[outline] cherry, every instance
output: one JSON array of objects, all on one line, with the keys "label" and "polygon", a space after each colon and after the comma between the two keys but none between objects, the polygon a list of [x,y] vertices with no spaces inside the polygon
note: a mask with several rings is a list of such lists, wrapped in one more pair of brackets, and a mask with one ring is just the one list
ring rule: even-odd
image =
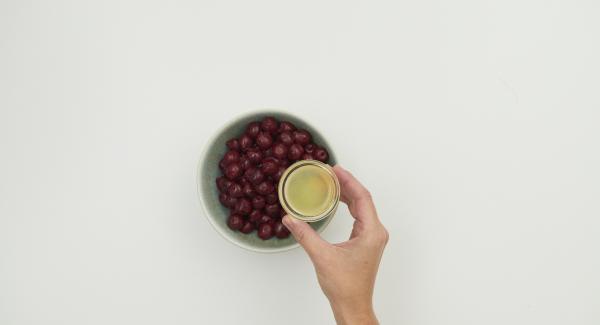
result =
[{"label": "cherry", "polygon": [[273,227],[273,230],[276,237],[281,239],[286,238],[290,235],[290,233],[288,229],[283,225],[281,221],[276,221]]},{"label": "cherry", "polygon": [[243,219],[240,215],[235,214],[231,214],[233,215],[230,215],[227,221],[227,225],[233,230],[237,230],[241,229],[244,224],[244,220]]},{"label": "cherry", "polygon": [[244,216],[249,214],[252,210],[252,206],[250,200],[246,198],[240,198],[242,199],[238,199],[237,203],[235,205],[234,211]]},{"label": "cherry", "polygon": [[276,193],[271,193],[267,195],[266,194],[265,199],[267,204],[273,204],[278,202],[278,197]]},{"label": "cherry", "polygon": [[272,157],[272,148],[268,148],[268,149],[264,151],[264,156],[268,158],[268,157]]},{"label": "cherry", "polygon": [[254,209],[261,209],[265,207],[266,203],[266,201],[264,197],[262,196],[254,196],[252,199],[252,205]]},{"label": "cherry", "polygon": [[232,163],[237,162],[240,160],[240,155],[238,151],[234,151],[232,150],[227,152],[226,152],[223,158],[223,161],[224,159],[226,165],[228,165]]},{"label": "cherry", "polygon": [[256,195],[256,194],[251,184],[249,183],[243,185],[242,191],[244,195],[245,196],[251,198],[255,197]]},{"label": "cherry", "polygon": [[260,130],[260,124],[257,122],[253,122],[249,123],[246,129],[246,133],[249,137],[254,138],[259,134]]},{"label": "cherry", "polygon": [[252,162],[249,160],[247,156],[242,156],[240,159],[239,163],[241,168],[244,170],[246,170],[252,166]]},{"label": "cherry", "polygon": [[242,170],[241,166],[237,163],[233,163],[225,167],[225,172],[224,170],[225,175],[228,179],[233,180],[237,178],[242,175]]},{"label": "cherry", "polygon": [[264,181],[262,182],[256,186],[256,190],[259,194],[264,195],[266,195],[271,193],[274,191],[274,187],[272,183],[269,181]]},{"label": "cherry", "polygon": [[246,134],[244,134],[239,140],[240,148],[245,151],[249,149],[253,146],[253,141],[251,137]]},{"label": "cherry", "polygon": [[272,175],[276,173],[278,169],[278,164],[272,161],[267,161],[263,163],[261,167],[261,171],[266,175]]},{"label": "cherry", "polygon": [[278,168],[277,172],[273,175],[273,179],[276,181],[279,181],[284,172],[285,172],[286,168],[282,166]]},{"label": "cherry", "polygon": [[290,165],[290,161],[287,159],[282,159],[279,161],[279,165],[286,168],[287,167]]},{"label": "cherry", "polygon": [[251,184],[256,185],[260,183],[264,180],[264,175],[259,169],[252,167],[244,172],[244,176]]},{"label": "cherry", "polygon": [[281,132],[283,133],[279,134],[278,140],[282,143],[287,146],[289,146],[294,143],[294,138],[291,132]]},{"label": "cherry", "polygon": [[236,150],[236,151],[240,149],[240,145],[238,139],[234,138],[232,138],[226,142],[226,146],[231,150]]},{"label": "cherry", "polygon": [[219,163],[219,167],[222,172],[225,170],[227,164],[226,163],[224,158],[220,160]]},{"label": "cherry", "polygon": [[252,211],[249,216],[249,220],[253,222],[258,222],[261,218],[263,215],[263,214],[260,210],[256,209]]},{"label": "cherry", "polygon": [[220,192],[226,192],[231,183],[231,181],[227,179],[227,178],[223,176],[219,176],[216,180],[216,183],[218,188]]},{"label": "cherry", "polygon": [[228,195],[226,199],[225,206],[231,209],[234,209],[238,201],[238,199],[230,196]]},{"label": "cherry", "polygon": [[327,161],[329,157],[328,153],[325,149],[321,148],[317,148],[319,149],[315,149],[314,153],[314,157],[318,160],[322,162],[327,162]]},{"label": "cherry", "polygon": [[241,185],[237,183],[233,183],[229,186],[228,190],[228,194],[232,197],[238,198],[244,195]]},{"label": "cherry", "polygon": [[253,163],[256,164],[260,162],[263,158],[263,154],[261,151],[257,150],[248,150],[246,154],[247,158]]},{"label": "cherry", "polygon": [[250,232],[254,231],[255,227],[253,223],[249,221],[245,221],[245,222],[241,229],[240,230],[242,233],[247,234],[252,233]]},{"label": "cherry", "polygon": [[261,129],[266,132],[271,133],[275,133],[278,129],[278,124],[277,120],[273,117],[269,116],[270,117],[265,117],[261,123]]},{"label": "cherry", "polygon": [[293,161],[298,160],[301,158],[304,151],[303,147],[299,144],[296,143],[289,147],[288,158]]},{"label": "cherry", "polygon": [[258,221],[259,224],[267,223],[271,223],[275,221],[272,218],[265,214],[263,214]]},{"label": "cherry", "polygon": [[272,148],[272,153],[274,157],[279,159],[283,159],[287,157],[288,149],[288,148],[285,144],[281,143],[276,143]]},{"label": "cherry", "polygon": [[309,132],[305,130],[301,129],[299,129],[293,132],[294,141],[299,144],[301,145],[305,145],[309,143],[311,140],[311,136]]},{"label": "cherry", "polygon": [[279,162],[279,160],[277,158],[273,157],[267,157],[262,160],[262,162],[263,164],[268,162],[272,162],[276,164],[280,163]]},{"label": "cherry", "polygon": [[304,146],[304,151],[307,153],[312,154],[316,148],[316,147],[313,143],[309,143]]},{"label": "cherry", "polygon": [[256,144],[257,144],[259,148],[264,149],[270,148],[273,142],[272,138],[270,134],[265,132],[260,132],[256,138]]},{"label": "cherry", "polygon": [[296,128],[291,122],[283,121],[282,121],[279,126],[279,132],[292,132],[297,129]]},{"label": "cherry", "polygon": [[220,193],[219,196],[219,200],[221,204],[227,207],[229,205],[227,204],[229,196],[225,193]]},{"label": "cherry", "polygon": [[265,213],[270,216],[272,217],[276,217],[279,216],[280,210],[280,206],[278,202],[276,203],[270,204],[265,207]]},{"label": "cherry", "polygon": [[261,239],[266,240],[271,238],[272,236],[273,238],[273,226],[269,223],[264,223],[260,225],[258,231],[258,235]]},{"label": "cherry", "polygon": [[315,160],[312,154],[309,153],[305,153],[303,154],[301,159],[304,160]]}]

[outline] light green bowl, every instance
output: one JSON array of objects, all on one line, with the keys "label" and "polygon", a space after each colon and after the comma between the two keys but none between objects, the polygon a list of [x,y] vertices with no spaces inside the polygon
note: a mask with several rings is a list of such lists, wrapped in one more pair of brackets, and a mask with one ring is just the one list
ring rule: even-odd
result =
[{"label": "light green bowl", "polygon": [[[218,130],[214,137],[208,141],[200,158],[197,171],[197,185],[199,198],[206,217],[215,230],[225,239],[238,246],[255,252],[268,253],[281,252],[298,247],[298,243],[291,236],[285,239],[279,239],[275,237],[265,241],[258,237],[256,231],[250,234],[245,234],[229,229],[226,223],[227,218],[229,214],[229,210],[221,205],[219,201],[215,180],[221,173],[218,164],[226,151],[226,141],[231,138],[238,137],[244,133],[246,127],[249,122],[262,120],[266,116],[273,116],[279,120],[286,120],[294,123],[296,127],[308,130],[312,135],[315,143],[327,149],[330,157],[329,164],[333,166],[336,162],[334,153],[324,138],[318,131],[305,121],[287,112],[265,110],[245,114],[237,117]],[[318,232],[323,231],[331,221],[331,217],[310,224]]]}]

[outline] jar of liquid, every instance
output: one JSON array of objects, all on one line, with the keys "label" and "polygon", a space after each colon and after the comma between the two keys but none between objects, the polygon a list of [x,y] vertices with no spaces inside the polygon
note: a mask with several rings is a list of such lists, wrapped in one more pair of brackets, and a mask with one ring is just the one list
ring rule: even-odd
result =
[{"label": "jar of liquid", "polygon": [[340,187],[339,182],[332,168],[328,165],[316,160],[303,160],[295,163],[288,167],[283,174],[280,179],[278,187],[279,200],[284,210],[291,216],[307,222],[315,222],[333,215],[335,212],[339,203],[340,195]]}]

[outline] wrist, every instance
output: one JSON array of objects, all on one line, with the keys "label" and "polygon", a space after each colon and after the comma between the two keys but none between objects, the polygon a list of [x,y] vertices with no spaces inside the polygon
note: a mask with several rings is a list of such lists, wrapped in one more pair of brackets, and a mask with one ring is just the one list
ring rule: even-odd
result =
[{"label": "wrist", "polygon": [[336,321],[338,325],[375,325],[379,324],[374,312],[371,301],[357,301],[335,302],[331,301],[331,305]]}]

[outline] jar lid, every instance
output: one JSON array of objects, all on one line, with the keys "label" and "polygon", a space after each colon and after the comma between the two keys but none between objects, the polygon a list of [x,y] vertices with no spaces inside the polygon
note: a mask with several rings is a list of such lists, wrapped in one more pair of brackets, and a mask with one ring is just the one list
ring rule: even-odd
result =
[{"label": "jar lid", "polygon": [[340,195],[340,187],[339,182],[331,166],[315,160],[301,160],[288,167],[281,176],[278,187],[279,200],[284,210],[291,216],[304,221],[311,222],[316,222],[334,214],[339,203]]}]

